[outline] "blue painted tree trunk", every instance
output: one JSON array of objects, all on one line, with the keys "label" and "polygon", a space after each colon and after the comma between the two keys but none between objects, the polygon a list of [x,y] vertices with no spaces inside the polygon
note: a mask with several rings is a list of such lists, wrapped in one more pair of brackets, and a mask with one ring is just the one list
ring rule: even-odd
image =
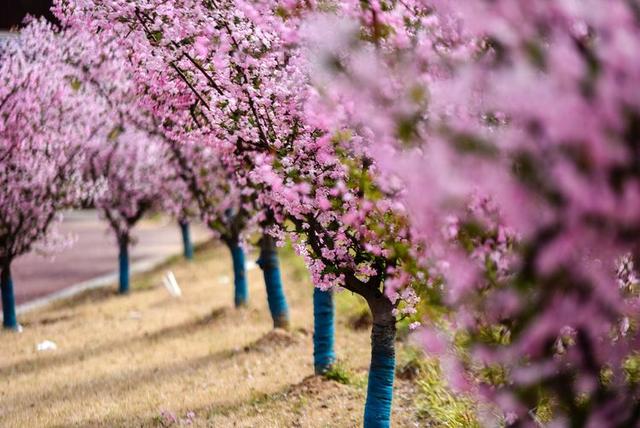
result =
[{"label": "blue painted tree trunk", "polygon": [[357,287],[363,287],[361,294],[367,302],[373,317],[373,322],[371,334],[371,358],[368,379],[367,395],[364,416],[364,428],[390,428],[395,368],[395,353],[396,321],[393,311],[394,307],[390,300],[386,298],[380,287],[381,283],[371,281],[367,284],[356,284]]},{"label": "blue painted tree trunk", "polygon": [[236,307],[246,306],[248,302],[248,290],[246,270],[245,255],[243,249],[236,240],[228,241],[227,245],[232,255],[234,278],[234,302]]},{"label": "blue painted tree trunk", "polygon": [[179,221],[182,236],[183,246],[183,254],[186,260],[192,261],[194,256],[194,251],[193,244],[191,239],[190,228],[189,222],[185,221]]},{"label": "blue painted tree trunk", "polygon": [[375,313],[371,336],[371,358],[364,418],[364,428],[386,428],[390,426],[395,368],[395,337],[396,333],[395,320],[380,324],[375,322]]},{"label": "blue painted tree trunk", "polygon": [[261,251],[260,256],[257,262],[263,272],[266,288],[269,307],[275,328],[280,328],[289,329],[289,321],[288,308],[282,284],[277,252],[274,239],[270,236],[265,234],[261,241]]},{"label": "blue painted tree trunk", "polygon": [[314,315],[314,333],[313,337],[314,349],[314,366],[316,374],[322,374],[328,371],[335,361],[334,342],[334,316],[333,293],[330,291],[323,291],[314,287],[313,301]]},{"label": "blue painted tree trunk", "polygon": [[128,294],[130,287],[130,264],[129,259],[128,246],[129,240],[126,238],[120,238],[119,241],[119,294]]},{"label": "blue painted tree trunk", "polygon": [[10,265],[6,264],[2,269],[0,276],[0,283],[2,303],[3,313],[3,327],[7,329],[19,330],[19,325],[17,321],[15,305],[15,301],[12,278],[11,279]]}]

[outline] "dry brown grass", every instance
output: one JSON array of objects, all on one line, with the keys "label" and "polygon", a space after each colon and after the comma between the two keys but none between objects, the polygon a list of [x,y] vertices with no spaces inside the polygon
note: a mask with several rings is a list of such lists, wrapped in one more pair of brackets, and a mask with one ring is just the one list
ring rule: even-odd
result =
[{"label": "dry brown grass", "polygon": [[[232,287],[230,275],[230,258],[225,248],[209,246],[198,252],[194,263],[175,260],[161,269],[133,278],[134,293],[125,297],[117,296],[112,289],[96,290],[20,317],[25,329],[22,334],[0,332],[0,427],[79,426],[167,426],[173,414],[178,420],[175,425],[223,427],[348,427],[361,425],[369,347],[368,331],[347,328],[347,315],[338,314],[337,349],[346,369],[352,373],[352,383],[347,385],[312,376],[312,302],[310,281],[300,271],[299,262],[289,256],[283,260],[283,276],[292,316],[292,332],[272,332],[261,273],[257,268],[250,271],[250,307],[240,310],[232,308]],[[413,386],[405,381],[398,381],[394,409],[394,427],[416,426],[412,400]],[[161,277],[168,268],[174,272],[185,294],[181,299],[173,299],[161,285]],[[58,350],[37,353],[35,345],[46,339],[57,342]]]}]

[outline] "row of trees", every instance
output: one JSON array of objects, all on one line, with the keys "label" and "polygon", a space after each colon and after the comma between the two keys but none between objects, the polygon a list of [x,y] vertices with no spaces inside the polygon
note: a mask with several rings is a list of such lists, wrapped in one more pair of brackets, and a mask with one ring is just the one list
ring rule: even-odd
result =
[{"label": "row of trees", "polygon": [[[230,248],[234,264],[236,306],[244,306],[248,300],[242,234],[255,231],[255,213],[248,213],[238,206],[242,195],[232,188],[206,147],[171,144],[172,140],[159,138],[148,115],[141,114],[133,102],[135,95],[122,53],[111,40],[99,45],[92,34],[69,28],[61,32],[42,21],[33,21],[19,35],[2,45],[3,112],[2,145],[2,183],[4,188],[1,211],[3,326],[18,330],[10,266],[15,258],[37,247],[55,246],[53,228],[60,219],[62,210],[88,204],[95,206],[108,224],[118,242],[120,272],[119,293],[129,292],[129,250],[133,241],[132,230],[145,214],[163,209],[178,219],[182,229],[186,258],[193,256],[188,225],[190,219],[198,215]],[[276,326],[287,327],[288,316],[272,241],[263,237],[262,263]]]},{"label": "row of trees", "polygon": [[[7,143],[3,163],[30,141],[23,153],[43,152],[42,159],[60,169],[61,187],[86,177],[72,162],[87,155],[91,171],[108,176],[105,206],[117,206],[119,183],[129,183],[120,164],[143,166],[156,150],[172,160],[170,172],[159,181],[178,185],[169,191],[175,214],[186,221],[185,207],[193,207],[233,252],[237,306],[247,301],[240,240],[253,229],[262,231],[260,264],[264,271],[274,326],[288,325],[286,303],[281,290],[275,247],[288,238],[306,261],[314,283],[316,370],[325,371],[334,360],[331,290],[341,287],[365,298],[373,315],[371,359],[364,426],[389,426],[393,385],[396,321],[422,310],[426,319],[419,335],[426,350],[439,357],[452,387],[491,403],[495,411],[483,416],[483,424],[534,425],[537,407],[546,402],[553,422],[561,426],[633,426],[640,418],[637,381],[638,319],[638,282],[633,266],[637,263],[640,187],[640,66],[635,54],[640,46],[640,8],[634,0],[565,2],[472,0],[466,2],[378,1],[295,2],[224,0],[106,0],[67,0],[55,7],[67,39],[85,37],[92,42],[91,54],[76,60],[49,61],[54,70],[27,85],[17,72],[2,89],[3,111],[3,136],[22,131],[15,149]],[[10,287],[8,268],[11,259],[45,235],[48,223],[27,224],[19,216],[27,205],[14,205],[5,216],[25,228],[4,227],[3,292]],[[9,57],[28,59],[56,54],[59,43],[30,42]],[[47,190],[42,203],[28,191],[22,197],[54,213],[70,201]],[[114,222],[130,226],[141,208],[126,200]],[[98,140],[96,154],[77,155],[66,146]],[[61,118],[36,100],[54,99],[67,117],[56,130]],[[12,98],[12,87],[36,88],[34,95]],[[118,162],[120,149],[141,153],[140,163],[131,153]],[[34,116],[48,119],[46,128],[33,127]],[[107,117],[117,118],[96,132],[93,128]],[[46,148],[59,138],[62,147],[52,152]],[[72,123],[81,133],[65,134]],[[36,23],[31,31],[47,32]],[[7,172],[7,180],[22,176]]]}]

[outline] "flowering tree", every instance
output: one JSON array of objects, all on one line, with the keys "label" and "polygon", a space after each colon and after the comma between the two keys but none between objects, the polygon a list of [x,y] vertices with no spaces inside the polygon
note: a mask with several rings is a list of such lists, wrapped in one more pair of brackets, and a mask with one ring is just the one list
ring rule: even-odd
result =
[{"label": "flowering tree", "polygon": [[[243,90],[236,94],[240,84],[233,82],[222,82],[225,94],[218,100],[210,98],[208,86],[213,85],[219,91],[224,91],[201,64],[193,40],[180,46],[180,33],[186,31],[171,27],[187,21],[173,20],[173,15],[179,11],[188,13],[189,6],[179,10],[167,4],[156,8],[154,3],[144,4],[118,4],[82,5],[87,7],[89,22],[78,21],[80,15],[64,14],[65,9],[82,12],[81,4],[65,3],[60,4],[58,12],[63,21],[71,25],[86,26],[97,30],[102,23],[109,32],[102,32],[116,38],[122,37],[131,29],[130,36],[122,40],[124,46],[128,46],[131,62],[140,73],[135,75],[139,90],[139,103],[152,111],[165,139],[182,142],[198,141],[214,151],[229,175],[234,178],[234,186],[242,191],[242,204],[239,211],[230,211],[234,218],[245,223],[244,213],[257,212],[256,220],[264,230],[269,230],[274,219],[266,206],[255,207],[257,187],[251,187],[247,174],[250,169],[243,164],[250,165],[257,132],[256,125],[242,114],[242,109],[249,108]],[[278,269],[274,241],[267,236],[262,240],[260,264],[263,269],[274,325],[285,327],[288,323],[288,312]],[[229,220],[217,215],[217,221],[221,224]],[[235,230],[230,230],[231,242],[235,241]],[[121,22],[110,21],[117,15],[121,15]],[[100,15],[106,11],[115,11],[115,15]],[[197,14],[204,5],[200,5],[192,12]],[[236,257],[238,266],[241,262],[240,257]],[[233,68],[232,73],[240,72]]]},{"label": "flowering tree", "polygon": [[131,230],[143,216],[152,210],[162,207],[162,201],[168,197],[167,186],[175,182],[174,172],[169,163],[164,147],[158,142],[148,138],[148,134],[138,130],[116,126],[109,135],[108,139],[97,144],[89,150],[88,174],[95,182],[103,184],[103,190],[94,199],[95,205],[107,221],[115,235],[119,246],[119,292],[123,294],[129,292],[129,247],[132,242]]},{"label": "flowering tree", "polygon": [[52,223],[60,219],[60,211],[77,203],[86,196],[88,188],[83,182],[79,169],[84,157],[79,144],[90,139],[100,128],[101,124],[85,112],[92,107],[92,99],[74,85],[73,72],[66,62],[69,47],[60,42],[61,37],[46,23],[34,20],[18,36],[4,42],[0,52],[0,180],[2,191],[0,195],[0,251],[3,324],[6,328],[19,329],[16,318],[10,267],[16,257],[29,251],[49,236]]},{"label": "flowering tree", "polygon": [[293,4],[283,8],[275,2],[195,1],[170,4],[155,1],[131,2],[71,3],[67,11],[85,26],[109,30],[131,46],[132,60],[144,83],[141,102],[151,104],[165,130],[182,134],[196,132],[209,146],[259,207],[260,222],[269,233],[263,240],[261,260],[263,267],[271,265],[275,237],[282,240],[287,234],[293,239],[296,250],[305,257],[316,285],[323,290],[342,287],[362,295],[370,305],[374,320],[372,336],[372,362],[365,418],[367,426],[385,426],[389,424],[394,367],[395,316],[412,313],[417,297],[410,286],[420,272],[412,257],[408,238],[409,230],[401,208],[395,202],[397,189],[374,180],[378,172],[370,153],[361,144],[363,136],[349,132],[330,134],[320,115],[311,115],[306,106],[310,96],[305,59],[298,48],[297,35],[303,12]]},{"label": "flowering tree", "polygon": [[67,27],[52,36],[52,47],[34,38],[33,44],[43,46],[40,60],[62,75],[45,74],[49,78],[55,77],[70,88],[70,93],[64,95],[77,104],[74,117],[70,115],[60,118],[86,128],[85,133],[75,136],[73,141],[85,160],[81,163],[76,163],[63,179],[70,180],[76,175],[83,175],[102,190],[93,195],[93,201],[108,221],[116,235],[120,249],[120,293],[127,293],[129,286],[129,266],[128,247],[131,242],[130,230],[145,213],[154,208],[166,207],[182,202],[166,197],[180,183],[174,179],[174,175],[163,147],[152,136],[152,122],[147,111],[134,103],[133,83],[126,52],[117,46],[117,39],[106,37],[99,37],[81,27]]},{"label": "flowering tree", "polygon": [[442,331],[431,329],[422,333],[427,350],[441,354],[455,386],[480,393],[500,406],[509,425],[534,425],[535,409],[541,402],[551,403],[553,421],[561,426],[634,426],[638,420],[638,390],[634,368],[638,340],[637,283],[630,260],[637,259],[638,220],[639,68],[634,54],[640,42],[640,19],[636,2],[516,2],[482,0],[465,2],[433,1],[435,9],[407,1],[390,8],[369,1],[351,20],[333,19],[333,31],[341,36],[331,44],[321,41],[316,58],[339,59],[326,68],[332,85],[318,79],[323,99],[315,106],[338,128],[366,129],[362,133],[375,147],[375,158],[386,173],[401,179],[408,190],[403,195],[414,233],[430,245],[422,264],[429,265],[434,290],[443,282],[443,304],[452,312],[438,324],[448,327]]},{"label": "flowering tree", "polygon": [[[191,235],[191,229],[190,225],[192,220],[198,217],[198,211],[194,200],[189,191],[188,186],[176,170],[175,179],[171,184],[168,194],[163,205],[166,212],[176,219],[181,233],[183,248],[183,256],[188,261],[193,261],[194,257],[194,247]],[[169,152],[170,163],[173,165],[172,157]]]},{"label": "flowering tree", "polygon": [[241,243],[243,239],[242,234],[247,230],[251,231],[255,226],[255,212],[251,213],[247,211],[247,207],[251,207],[250,202],[234,184],[234,176],[228,173],[224,166],[218,160],[216,154],[211,148],[194,141],[178,141],[165,137],[165,141],[170,150],[175,167],[186,191],[197,207],[201,220],[226,244],[230,251],[232,257],[234,276],[234,300],[236,307],[245,306],[248,300],[248,289],[246,276],[245,255]]}]

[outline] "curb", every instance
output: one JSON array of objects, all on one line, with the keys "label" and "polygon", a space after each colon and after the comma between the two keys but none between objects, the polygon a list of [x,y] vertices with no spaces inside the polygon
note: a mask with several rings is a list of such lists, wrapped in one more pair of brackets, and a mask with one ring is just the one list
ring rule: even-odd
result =
[{"label": "curb", "polygon": [[[16,306],[16,314],[20,315],[30,311],[36,310],[55,302],[71,297],[88,290],[106,287],[117,283],[119,276],[119,272],[115,271],[114,272],[100,276],[90,280],[75,284],[61,290],[40,298]],[[167,256],[159,257],[152,259],[133,263],[130,268],[130,275],[148,272],[162,265],[169,260],[177,255],[175,254]]]},{"label": "curb", "polygon": [[[96,277],[92,279],[75,284],[63,289],[47,295],[16,306],[16,314],[20,315],[30,311],[42,308],[55,302],[69,298],[88,290],[102,288],[117,284],[119,277],[119,272],[116,270],[111,273]],[[149,272],[160,267],[181,254],[179,251],[175,253],[170,254],[132,263],[130,267],[130,275]],[[194,252],[204,247],[213,240],[211,238],[203,238],[194,243]],[[0,320],[4,319],[1,313],[0,314]]]}]

